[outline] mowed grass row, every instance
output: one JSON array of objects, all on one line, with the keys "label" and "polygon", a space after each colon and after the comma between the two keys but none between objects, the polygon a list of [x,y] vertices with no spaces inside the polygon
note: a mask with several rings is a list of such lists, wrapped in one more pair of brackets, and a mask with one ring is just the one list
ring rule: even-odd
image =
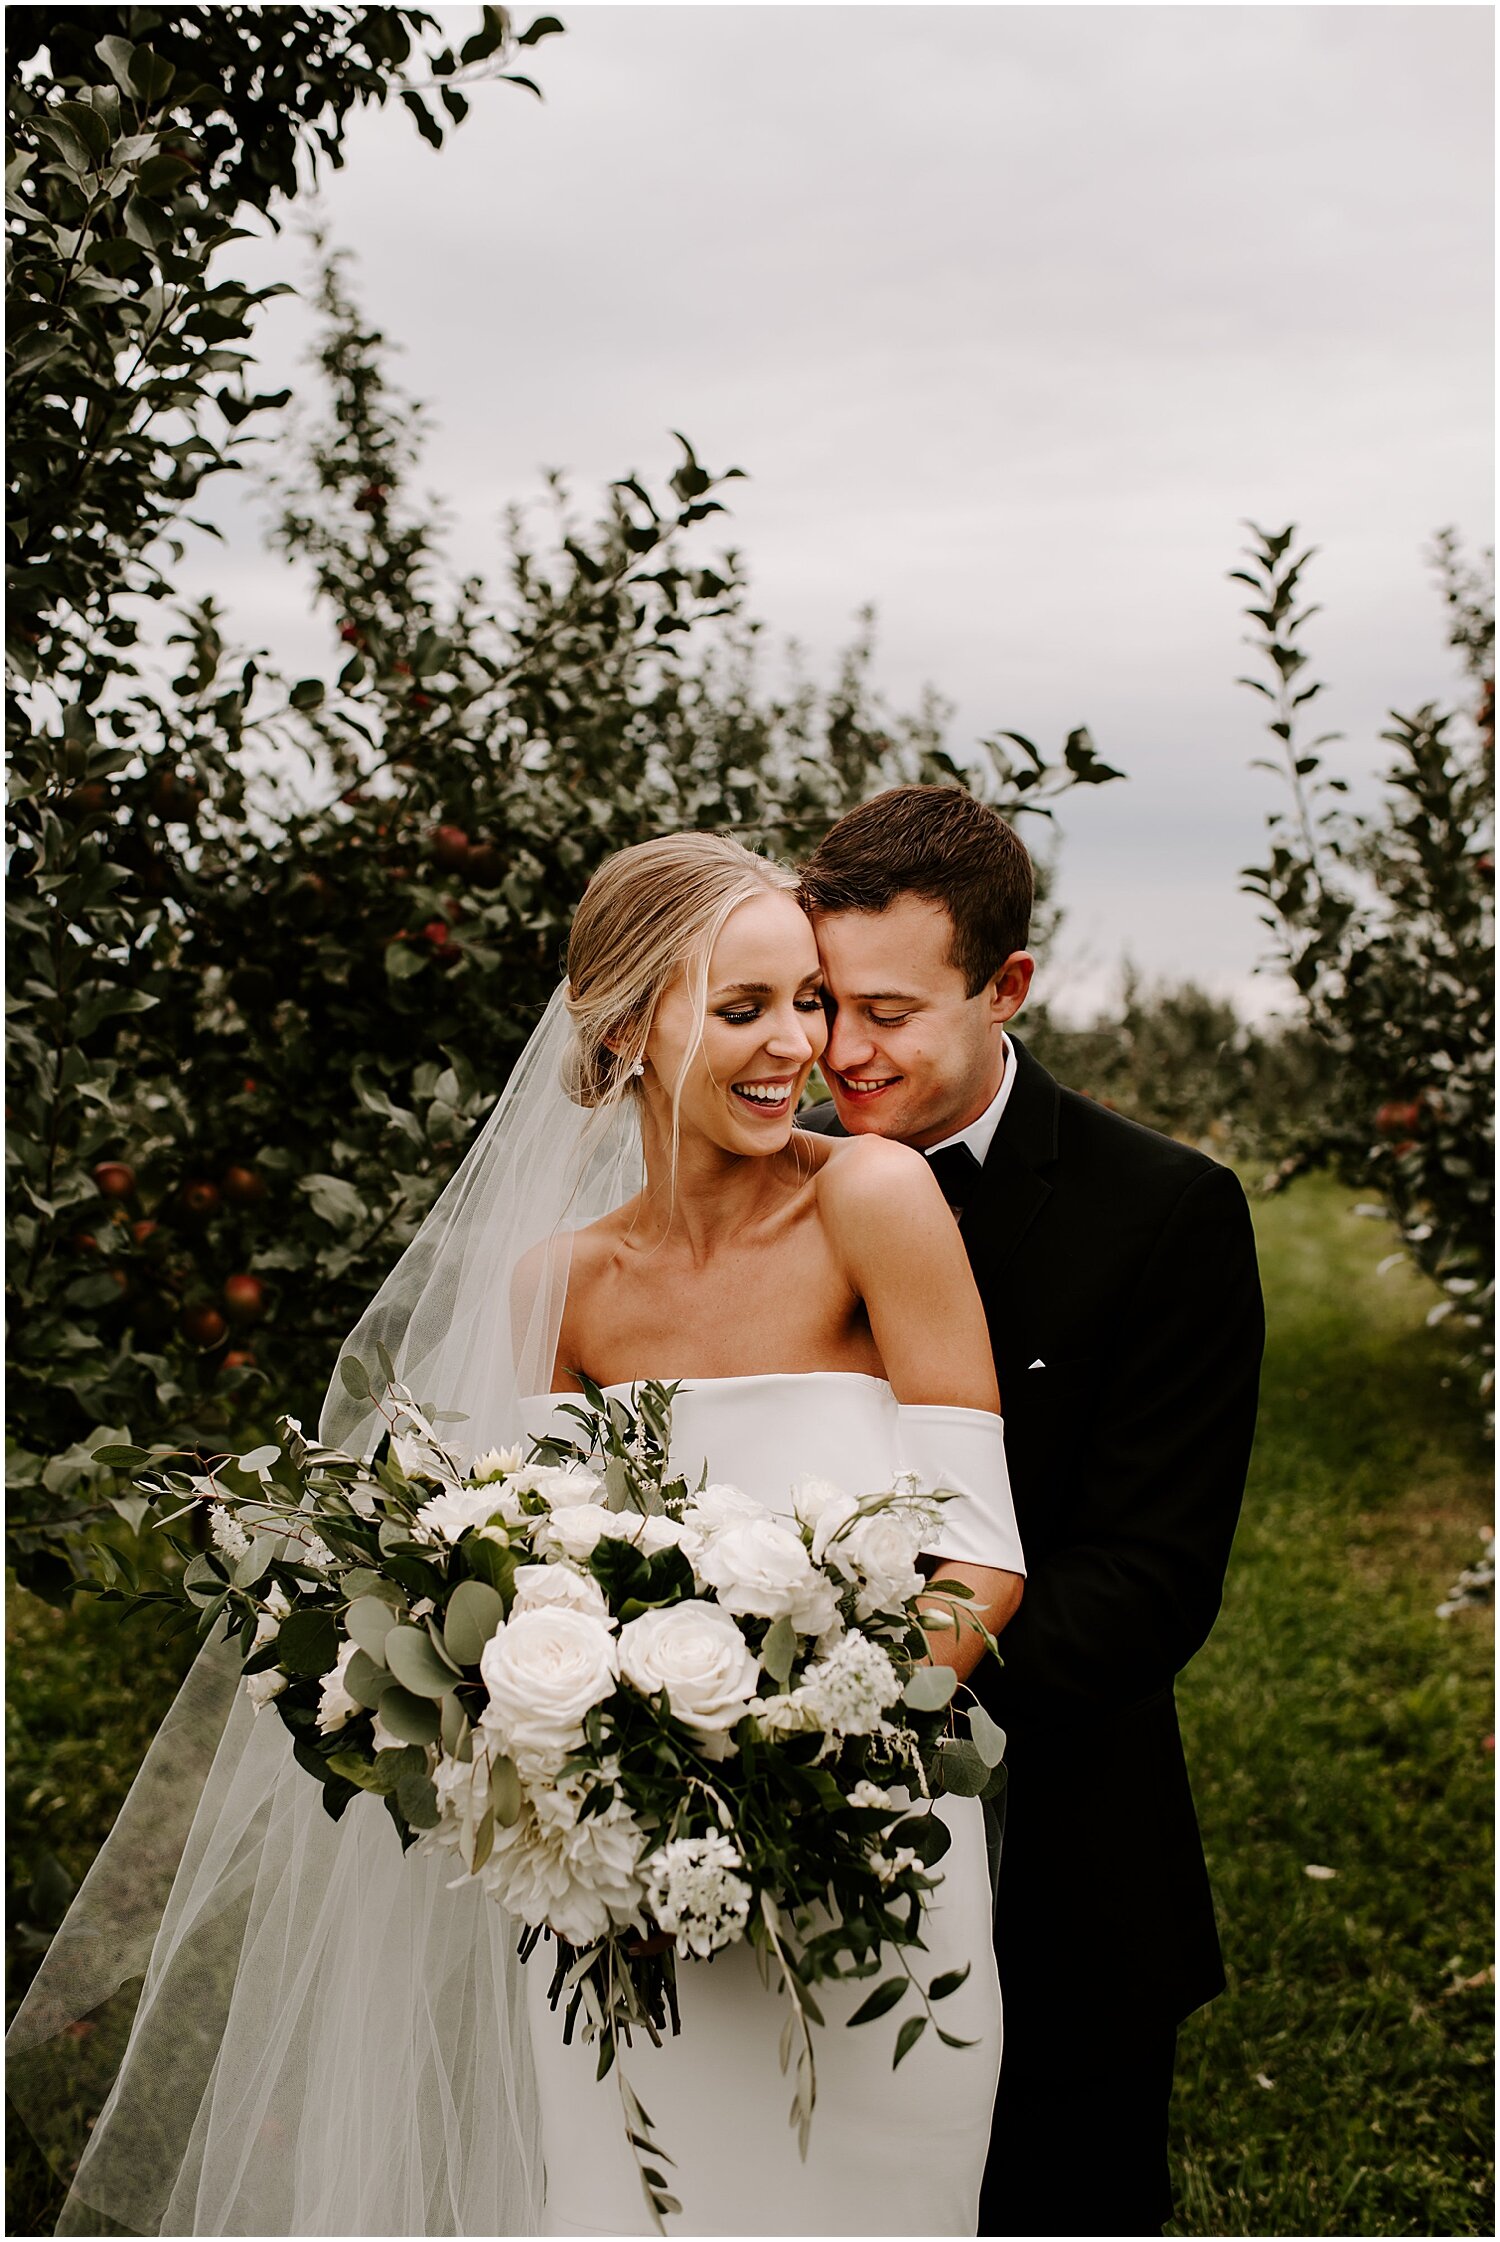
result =
[{"label": "mowed grass row", "polygon": [[[1491,1961],[1491,1695],[1488,1614],[1438,1621],[1433,1612],[1491,1517],[1485,1451],[1460,1374],[1444,1389],[1447,1347],[1423,1322],[1433,1294],[1404,1269],[1374,1274],[1389,1233],[1349,1214],[1350,1194],[1313,1179],[1256,1208],[1270,1326],[1258,1451],[1219,1626],[1180,1686],[1187,1746],[1222,1918],[1230,1992],[1184,2028],[1174,2113],[1174,2161],[1184,2235],[1477,2234],[1493,2232],[1491,2142],[1492,1986],[1471,1983]],[[38,1918],[29,1893],[37,1863],[50,1852],[75,1880],[87,1869],[170,1697],[186,1653],[83,1599],[70,1619],[13,1592],[8,1625],[11,1926]],[[58,2196],[39,2159],[22,2146],[12,2168],[11,2233],[48,2231]],[[21,1931],[14,1984],[24,1981],[35,1936]]]},{"label": "mowed grass row", "polygon": [[1403,1265],[1377,1275],[1390,1232],[1352,1213],[1353,1194],[1313,1178],[1255,1209],[1270,1323],[1258,1442],[1221,1616],[1210,1642],[1178,1684],[1186,1744],[1221,1920],[1230,1990],[1183,2029],[1172,2133],[1183,2235],[1473,2235],[1493,2233],[1493,1717],[1490,1612],[1470,1609],[1445,1622],[1434,1611],[1493,1517],[1487,1454],[1468,1387],[1443,1333],[1424,1324],[1437,1294]]}]

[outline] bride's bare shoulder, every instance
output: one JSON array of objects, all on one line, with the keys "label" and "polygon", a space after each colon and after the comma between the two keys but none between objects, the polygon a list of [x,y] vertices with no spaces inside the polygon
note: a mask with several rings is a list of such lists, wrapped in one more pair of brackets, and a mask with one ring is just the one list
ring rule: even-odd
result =
[{"label": "bride's bare shoulder", "polygon": [[932,1201],[942,1204],[942,1194],[921,1152],[896,1141],[871,1134],[843,1139],[818,1139],[827,1152],[815,1176],[820,1208],[826,1221],[836,1228],[865,1218],[873,1208],[925,1207]]},{"label": "bride's bare shoulder", "polygon": [[512,1302],[529,1308],[550,1283],[565,1293],[587,1283],[608,1265],[628,1230],[633,1202],[571,1232],[561,1232],[526,1249],[517,1262],[512,1277]]}]

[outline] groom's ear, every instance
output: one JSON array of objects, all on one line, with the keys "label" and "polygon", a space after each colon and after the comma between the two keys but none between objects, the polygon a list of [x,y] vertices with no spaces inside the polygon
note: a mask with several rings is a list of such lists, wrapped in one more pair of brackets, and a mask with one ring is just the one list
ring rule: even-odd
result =
[{"label": "groom's ear", "polygon": [[1035,958],[1026,951],[1015,951],[1010,954],[990,984],[989,993],[993,1022],[1002,1027],[1017,1015],[1026,1001],[1035,967]]}]

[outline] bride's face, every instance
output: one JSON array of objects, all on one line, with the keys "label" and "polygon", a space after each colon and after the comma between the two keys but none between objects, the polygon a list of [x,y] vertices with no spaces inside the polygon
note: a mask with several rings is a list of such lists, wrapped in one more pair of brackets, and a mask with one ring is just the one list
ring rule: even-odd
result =
[{"label": "bride's face", "polygon": [[808,919],[791,895],[769,890],[738,904],[724,925],[710,957],[702,1043],[695,1052],[696,1004],[685,973],[670,985],[659,1003],[646,1048],[645,1095],[660,1121],[669,1129],[672,1089],[681,1074],[680,1126],[684,1143],[695,1132],[729,1152],[754,1156],[780,1151],[789,1141],[801,1091],[827,1040],[817,945]]}]

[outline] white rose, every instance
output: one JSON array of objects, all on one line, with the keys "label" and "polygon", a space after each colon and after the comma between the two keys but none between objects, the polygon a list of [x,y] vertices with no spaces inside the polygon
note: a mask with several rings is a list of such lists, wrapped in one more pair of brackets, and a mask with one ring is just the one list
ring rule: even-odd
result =
[{"label": "white rose", "polygon": [[854,1568],[861,1584],[856,1604],[856,1618],[861,1621],[877,1611],[899,1611],[924,1585],[915,1560],[921,1546],[914,1523],[891,1510],[874,1512],[850,1528],[835,1546],[834,1557],[844,1570]]},{"label": "white rose", "polygon": [[610,1613],[602,1589],[592,1576],[566,1561],[519,1566],[515,1575],[516,1593],[511,1615],[533,1609],[560,1607],[578,1610],[601,1620],[612,1630],[619,1624]]},{"label": "white rose", "polygon": [[684,1527],[663,1515],[647,1516],[635,1511],[612,1512],[597,1504],[581,1503],[553,1509],[545,1522],[538,1521],[536,1539],[539,1545],[558,1549],[565,1556],[576,1561],[586,1561],[602,1538],[629,1540],[649,1558],[665,1547],[679,1545],[687,1538]]},{"label": "white rose", "polygon": [[731,1613],[777,1618],[786,1615],[800,1632],[817,1635],[830,1625],[838,1603],[834,1585],[814,1569],[801,1537],[769,1515],[727,1528],[707,1542],[697,1559],[697,1570],[716,1591],[720,1605]]},{"label": "white rose", "polygon": [[607,1626],[596,1617],[582,1611],[554,1606],[516,1613],[494,1634],[481,1655],[480,1672],[490,1697],[481,1724],[496,1733],[523,1772],[554,1773],[568,1754],[583,1742],[585,1713],[613,1693],[618,1677],[617,1649]]},{"label": "white rose", "polygon": [[353,1641],[346,1639],[339,1652],[335,1666],[323,1677],[316,1726],[325,1734],[343,1727],[348,1720],[364,1710],[344,1687],[344,1675],[357,1647]]},{"label": "white rose", "polygon": [[684,1514],[684,1523],[702,1533],[717,1532],[733,1524],[743,1523],[769,1514],[764,1504],[729,1483],[710,1483],[694,1494]]},{"label": "white rose", "polygon": [[[280,1621],[289,1615],[290,1604],[279,1583],[272,1583],[266,1598],[265,1605],[258,1616],[252,1649],[260,1649],[279,1632]],[[261,1676],[251,1676],[252,1681],[260,1680]]]},{"label": "white rose", "polygon": [[574,1506],[590,1502],[601,1486],[600,1478],[578,1465],[556,1466],[533,1464],[511,1472],[507,1482],[508,1491],[517,1495],[529,1493],[540,1496],[549,1508]]},{"label": "white rose", "polygon": [[793,1492],[793,1507],[798,1520],[812,1531],[812,1557],[815,1564],[821,1565],[830,1542],[858,1513],[858,1499],[827,1480],[807,1477]]},{"label": "white rose", "polygon": [[257,1714],[288,1686],[288,1675],[273,1668],[246,1677],[244,1686]]},{"label": "white rose", "polygon": [[724,1758],[733,1748],[728,1734],[746,1711],[758,1683],[759,1664],[732,1617],[722,1607],[702,1601],[689,1601],[647,1612],[625,1625],[620,1635],[620,1668],[623,1678],[644,1695],[653,1696],[665,1688],[672,1714],[694,1733],[709,1758]]}]

